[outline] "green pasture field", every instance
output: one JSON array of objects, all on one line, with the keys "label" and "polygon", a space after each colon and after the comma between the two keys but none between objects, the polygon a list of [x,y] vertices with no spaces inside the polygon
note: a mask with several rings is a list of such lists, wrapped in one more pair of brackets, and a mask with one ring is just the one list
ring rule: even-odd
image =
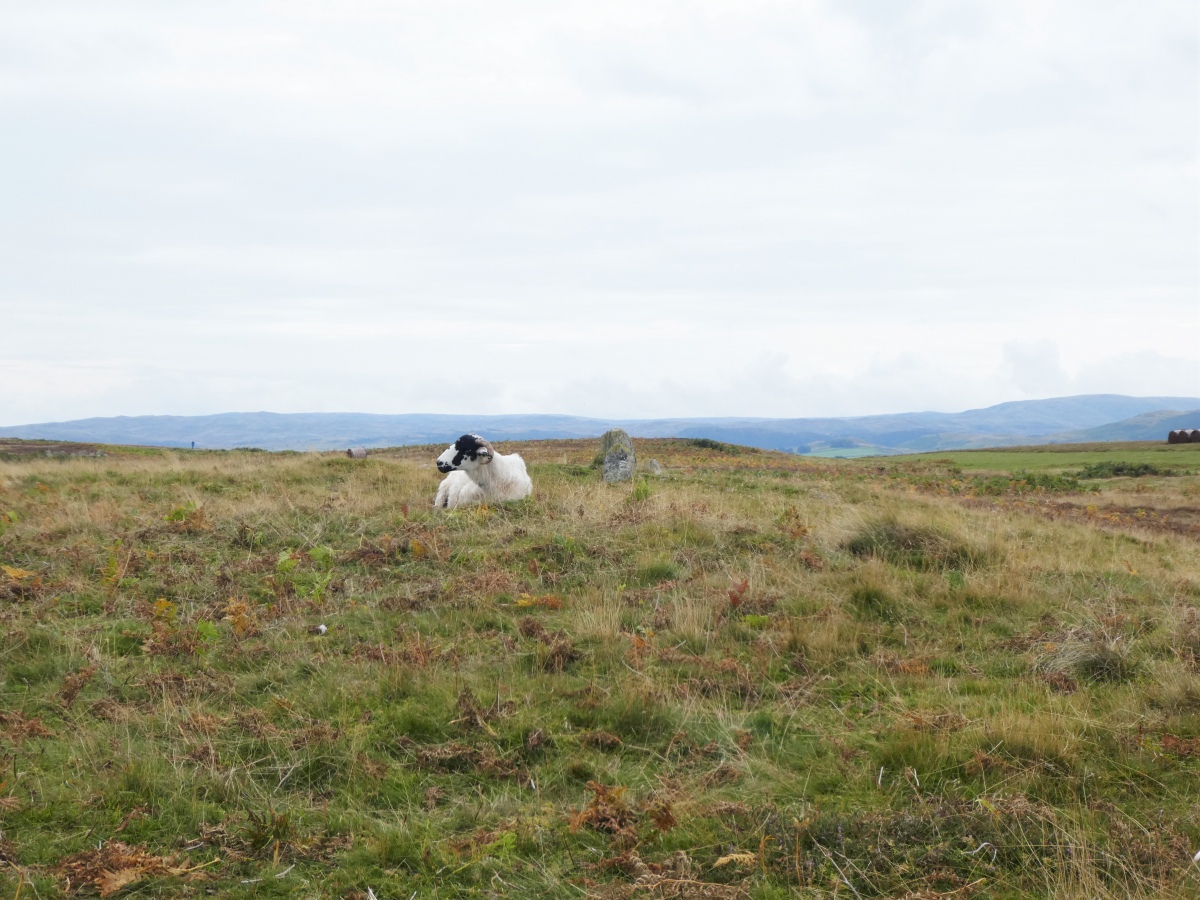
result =
[{"label": "green pasture field", "polygon": [[[682,440],[636,441],[640,459],[657,458],[662,474],[607,486],[593,465],[594,441],[550,441],[500,446],[526,456],[536,491],[513,505],[434,511],[436,448],[403,448],[352,461],[339,454],[106,450],[106,457],[47,457],[10,443],[0,464],[0,897],[380,898],[539,897],[608,900],[842,898],[1197,898],[1200,889],[1200,551],[1200,476],[1077,479],[1005,474],[1112,458],[1105,450],[955,452],[910,459],[827,460]],[[1124,449],[1122,459],[1193,461],[1197,450]]]},{"label": "green pasture field", "polygon": [[1069,444],[991,449],[942,451],[887,458],[891,462],[948,462],[964,470],[998,472],[1034,471],[1065,472],[1108,461],[1146,463],[1166,469],[1200,471],[1200,444],[1185,444],[1169,445],[1164,442],[1114,442],[1095,444]]}]

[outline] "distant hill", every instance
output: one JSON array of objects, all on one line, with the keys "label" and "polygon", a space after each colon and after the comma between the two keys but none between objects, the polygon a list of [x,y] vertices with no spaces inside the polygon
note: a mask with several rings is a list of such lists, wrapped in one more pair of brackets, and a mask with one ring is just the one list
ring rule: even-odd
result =
[{"label": "distant hill", "polygon": [[1164,439],[1171,428],[1198,426],[1195,415],[1179,411],[1200,409],[1200,398],[1087,395],[1006,403],[958,413],[923,412],[844,418],[691,418],[636,420],[598,419],[560,415],[512,415],[490,416],[415,414],[312,413],[284,414],[265,412],[231,413],[202,416],[149,416],[96,418],[0,428],[0,437],[125,444],[211,448],[258,447],[270,450],[338,449],[353,446],[375,447],[448,442],[468,431],[480,432],[494,441],[594,437],[613,427],[623,427],[636,437],[701,437],[762,448],[828,455],[841,450],[879,454],[1029,443],[1032,437],[1045,442]]},{"label": "distant hill", "polygon": [[1075,443],[1101,441],[1135,441],[1164,440],[1170,431],[1182,429],[1200,429],[1200,408],[1188,412],[1160,411],[1142,414],[1128,419],[1091,428],[1072,431],[1050,436],[1046,443]]}]

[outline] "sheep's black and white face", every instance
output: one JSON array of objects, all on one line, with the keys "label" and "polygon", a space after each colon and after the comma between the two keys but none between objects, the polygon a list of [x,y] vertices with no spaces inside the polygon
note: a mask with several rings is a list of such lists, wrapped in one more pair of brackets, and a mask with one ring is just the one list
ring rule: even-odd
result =
[{"label": "sheep's black and white face", "polygon": [[445,474],[459,469],[468,471],[491,462],[493,457],[493,451],[488,443],[478,435],[466,434],[461,437],[438,457],[436,464],[439,471]]}]

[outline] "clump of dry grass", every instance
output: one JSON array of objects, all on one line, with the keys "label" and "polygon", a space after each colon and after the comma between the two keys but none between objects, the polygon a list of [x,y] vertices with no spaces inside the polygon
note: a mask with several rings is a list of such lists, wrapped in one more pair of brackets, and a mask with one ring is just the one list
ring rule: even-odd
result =
[{"label": "clump of dry grass", "polygon": [[1101,622],[1069,628],[1058,640],[1045,645],[1042,652],[1033,664],[1033,671],[1046,674],[1069,674],[1092,683],[1119,683],[1135,679],[1142,664],[1138,656],[1136,639]]}]

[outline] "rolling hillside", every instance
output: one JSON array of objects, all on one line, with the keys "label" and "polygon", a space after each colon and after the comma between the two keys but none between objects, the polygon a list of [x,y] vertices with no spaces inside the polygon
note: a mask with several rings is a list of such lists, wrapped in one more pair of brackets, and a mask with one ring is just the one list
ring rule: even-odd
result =
[{"label": "rolling hillside", "polygon": [[1194,409],[1189,412],[1163,411],[1142,414],[1122,421],[1052,436],[1047,442],[1062,443],[1074,443],[1100,441],[1132,441],[1163,440],[1170,431],[1181,429],[1200,429],[1200,409]]}]

